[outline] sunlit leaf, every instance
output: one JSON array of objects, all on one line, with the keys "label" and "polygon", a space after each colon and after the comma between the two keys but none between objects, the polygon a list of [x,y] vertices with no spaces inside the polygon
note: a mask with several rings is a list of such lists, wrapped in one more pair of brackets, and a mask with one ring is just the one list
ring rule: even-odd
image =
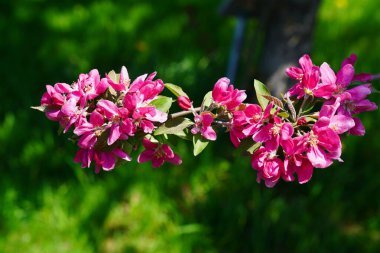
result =
[{"label": "sunlit leaf", "polygon": [[155,130],[154,135],[169,134],[176,134],[186,128],[194,124],[191,120],[186,118],[180,117],[176,118],[175,118],[167,120],[166,122]]},{"label": "sunlit leaf", "polygon": [[270,101],[263,96],[271,96],[270,92],[269,91],[265,85],[261,82],[255,79],[254,82],[254,86],[258,102],[259,102],[260,106],[264,109],[266,108],[269,102]]},{"label": "sunlit leaf", "polygon": [[202,152],[206,147],[208,145],[209,141],[204,138],[200,135],[198,134],[193,136],[193,143],[194,147],[193,152],[194,156],[196,156]]},{"label": "sunlit leaf", "polygon": [[174,95],[178,97],[180,96],[184,96],[188,97],[188,96],[182,89],[182,88],[176,85],[169,83],[165,83],[167,84],[164,84],[167,89],[171,91]]},{"label": "sunlit leaf", "polygon": [[149,103],[149,105],[156,107],[159,110],[163,112],[168,112],[173,102],[173,99],[169,97],[163,96],[157,96],[157,98]]}]

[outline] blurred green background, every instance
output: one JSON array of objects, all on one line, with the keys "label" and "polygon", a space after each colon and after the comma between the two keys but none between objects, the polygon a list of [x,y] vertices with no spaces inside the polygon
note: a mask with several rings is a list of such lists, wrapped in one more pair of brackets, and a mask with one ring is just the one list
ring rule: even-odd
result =
[{"label": "blurred green background", "polygon": [[[234,150],[227,137],[222,137],[197,158],[191,157],[191,143],[178,142],[175,148],[183,158],[183,165],[176,167],[168,166],[155,170],[148,165],[132,162],[111,172],[94,175],[92,168],[84,170],[71,161],[76,149],[64,136],[57,136],[57,124],[46,119],[43,114],[28,108],[38,104],[46,84],[75,81],[79,73],[96,68],[102,73],[126,65],[132,77],[157,70],[161,79],[181,85],[196,101],[225,73],[236,20],[218,15],[219,0],[137,1],[80,1],[15,0],[0,2],[0,75],[1,79],[0,132],[0,252],[280,252],[379,252],[380,246],[380,134],[379,130],[380,112],[370,112],[362,117],[367,129],[366,137],[346,136],[344,143],[343,164],[337,164],[325,170],[315,170],[312,181],[305,185],[281,182],[272,190],[256,183],[256,173],[251,169],[249,158],[243,158]],[[359,71],[380,73],[380,8],[378,0],[323,0],[319,10],[313,44],[312,58],[318,64],[327,60],[337,69],[342,59],[352,52],[357,53],[359,60],[356,66]],[[372,99],[380,104],[379,95],[373,95]],[[380,84],[377,80],[373,85],[379,89]]]}]

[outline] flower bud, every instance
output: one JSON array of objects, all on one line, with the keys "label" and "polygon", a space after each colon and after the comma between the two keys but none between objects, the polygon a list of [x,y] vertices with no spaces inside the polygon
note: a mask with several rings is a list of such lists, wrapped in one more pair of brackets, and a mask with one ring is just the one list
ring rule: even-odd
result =
[{"label": "flower bud", "polygon": [[180,107],[184,110],[189,110],[192,106],[192,104],[189,98],[185,96],[179,96],[177,101]]},{"label": "flower bud", "polygon": [[302,117],[297,120],[297,125],[302,126],[307,124],[307,120],[306,117]]}]

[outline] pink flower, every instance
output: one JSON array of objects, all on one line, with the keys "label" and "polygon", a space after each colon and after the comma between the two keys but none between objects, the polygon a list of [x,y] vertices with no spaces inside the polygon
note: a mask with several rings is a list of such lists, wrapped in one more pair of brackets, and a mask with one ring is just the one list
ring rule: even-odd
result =
[{"label": "pink flower", "polygon": [[76,154],[74,161],[81,164],[83,168],[89,168],[93,159],[95,162],[95,173],[99,173],[102,167],[106,172],[115,168],[116,162],[120,159],[128,161],[131,161],[131,157],[129,155],[119,148],[116,148],[110,151],[96,151],[93,149],[80,149]]},{"label": "pink flower", "polygon": [[164,162],[169,162],[175,165],[178,165],[182,163],[182,161],[180,157],[172,151],[172,149],[167,144],[155,143],[154,143],[149,140],[145,138],[144,138],[142,143],[145,148],[145,150],[139,155],[137,159],[138,163],[143,163],[148,161],[152,161],[152,166],[155,168],[161,167]]},{"label": "pink flower", "polygon": [[123,103],[124,107],[128,109],[128,111],[132,113],[131,117],[134,125],[142,129],[146,133],[152,133],[155,127],[153,122],[158,122],[162,123],[166,121],[168,116],[167,114],[158,110],[152,106],[147,106],[144,100],[144,95],[137,92],[132,93],[127,93],[124,99]]},{"label": "pink flower", "polygon": [[199,115],[195,115],[195,123],[191,131],[192,134],[196,134],[200,132],[203,137],[207,139],[212,141],[216,140],[216,133],[214,129],[213,129],[211,125],[214,120],[211,112],[203,112]]},{"label": "pink flower", "polygon": [[74,134],[81,136],[78,141],[78,146],[82,148],[83,149],[89,149],[94,148],[98,138],[105,130],[109,128],[109,126],[105,125],[104,127],[104,119],[103,115],[96,110],[90,114],[90,121],[85,120],[79,125],[74,129]]},{"label": "pink flower", "polygon": [[151,74],[146,78],[147,75],[144,75],[140,76],[134,80],[132,84],[131,84],[128,92],[131,93],[138,92],[138,93],[143,95],[143,96],[142,100],[147,103],[151,101],[156,98],[156,96],[162,92],[164,88],[164,84],[162,80],[161,79],[153,80],[156,75],[156,72],[155,72]]},{"label": "pink flower", "polygon": [[230,139],[236,149],[240,145],[241,139],[247,138],[246,137],[246,136],[243,132],[247,123],[246,115],[245,115],[244,111],[239,110],[232,112],[232,116],[231,125],[229,128],[230,134]]},{"label": "pink flower", "polygon": [[294,179],[291,171],[286,171],[282,160],[276,156],[276,151],[269,151],[264,147],[260,147],[253,155],[251,160],[251,164],[254,169],[257,170],[257,182],[264,180],[266,186],[271,188],[275,186],[278,181],[281,177],[286,181],[293,181]]},{"label": "pink flower", "polygon": [[108,87],[108,83],[103,81],[101,83],[99,73],[97,69],[93,69],[87,74],[80,74],[77,83],[74,84],[74,91],[70,94],[73,96],[78,98],[80,107],[83,108],[85,107],[88,100],[91,100],[97,97],[105,92]]},{"label": "pink flower", "polygon": [[245,92],[246,91],[236,89],[235,90],[233,85],[228,85],[230,84],[230,80],[229,79],[224,77],[218,80],[215,85],[212,92],[212,97],[214,101],[218,104],[222,106],[225,106],[227,110],[232,111],[237,107],[245,100],[247,96]]},{"label": "pink flower", "polygon": [[108,100],[102,99],[97,103],[97,107],[101,110],[109,121],[110,127],[110,133],[107,141],[108,145],[111,145],[120,139],[124,139],[124,140],[128,138],[128,136],[133,136],[136,131],[131,119],[129,117],[130,113],[128,109],[121,107],[122,108],[117,107],[114,103]]},{"label": "pink flower", "polygon": [[55,121],[59,121],[60,117],[59,115],[61,108],[64,104],[66,101],[66,95],[72,91],[71,87],[67,84],[63,83],[58,83],[54,85],[54,87],[50,85],[46,85],[46,90],[47,90],[43,95],[40,102],[41,106],[45,106],[45,115],[46,115],[48,119]]},{"label": "pink flower", "polygon": [[251,136],[261,129],[262,128],[264,123],[268,121],[271,116],[271,108],[272,110],[274,104],[273,103],[269,103],[263,112],[260,106],[256,104],[250,104],[245,108],[244,112],[246,116],[246,119],[248,123],[243,132],[246,136]]},{"label": "pink flower", "polygon": [[128,72],[125,66],[122,66],[121,71],[119,77],[119,81],[120,82],[116,83],[107,75],[106,74],[106,78],[101,80],[101,82],[107,82],[114,90],[119,91],[127,91],[129,87],[130,83],[131,80],[130,80]]},{"label": "pink flower", "polygon": [[77,125],[81,124],[82,121],[85,120],[85,111],[84,109],[80,109],[77,105],[77,99],[75,98],[70,98],[62,107],[58,115],[60,124],[64,129],[63,132],[66,133],[70,128],[73,125],[77,126]]},{"label": "pink flower", "polygon": [[311,179],[313,172],[314,167],[306,156],[298,154],[294,154],[285,158],[284,162],[284,166],[285,170],[290,172],[294,172],[297,174],[298,180],[299,183],[302,184],[306,183]]},{"label": "pink flower", "polygon": [[326,86],[330,86],[334,88],[333,93],[334,96],[338,96],[343,93],[346,89],[346,88],[353,80],[355,70],[351,64],[346,64],[342,66],[336,76],[334,72],[327,63],[323,63],[320,68],[322,85]]},{"label": "pink flower", "polygon": [[299,63],[302,68],[295,67],[291,67],[286,70],[288,76],[299,81],[299,82],[289,89],[287,93],[288,96],[295,96],[299,99],[307,95],[312,95],[316,97],[321,97],[326,99],[330,98],[332,94],[335,89],[335,84],[331,83],[320,83],[320,69],[313,64],[309,56],[305,54],[305,55],[300,58]]},{"label": "pink flower", "polygon": [[127,161],[131,161],[132,160],[130,156],[125,152],[119,148],[116,148],[110,151],[95,151],[94,154],[94,160],[96,164],[95,169],[95,173],[99,173],[101,168],[106,171],[112,170],[115,166],[117,161],[120,159]]},{"label": "pink flower", "polygon": [[319,114],[319,120],[317,121],[316,126],[320,128],[328,126],[331,129],[338,134],[342,134],[348,131],[355,126],[355,122],[354,121],[350,116],[342,115],[336,115],[336,112],[340,105],[340,101],[341,101],[340,97],[338,97],[335,102],[334,104],[330,105],[326,103],[323,105]]},{"label": "pink flower", "polygon": [[327,168],[332,164],[332,160],[335,159],[341,161],[340,159],[342,146],[338,134],[328,127],[318,127],[317,123],[313,127],[311,131],[307,133],[303,136],[297,137],[293,139],[295,143],[295,154],[300,154],[305,152],[307,157],[313,166],[317,168]]},{"label": "pink flower", "polygon": [[341,114],[349,116],[363,112],[377,110],[377,104],[366,99],[367,96],[372,92],[370,84],[366,84],[358,86],[346,91],[346,95],[342,100],[341,106],[338,109],[338,114]]}]

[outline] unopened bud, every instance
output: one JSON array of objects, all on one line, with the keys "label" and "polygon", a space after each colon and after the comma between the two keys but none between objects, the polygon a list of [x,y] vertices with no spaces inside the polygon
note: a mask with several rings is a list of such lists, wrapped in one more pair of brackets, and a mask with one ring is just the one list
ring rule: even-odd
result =
[{"label": "unopened bud", "polygon": [[302,125],[306,125],[307,124],[307,120],[306,117],[302,117],[297,120],[297,125],[302,126]]},{"label": "unopened bud", "polygon": [[179,105],[182,109],[187,111],[188,110],[192,107],[192,104],[189,98],[185,96],[179,96],[177,101]]}]

